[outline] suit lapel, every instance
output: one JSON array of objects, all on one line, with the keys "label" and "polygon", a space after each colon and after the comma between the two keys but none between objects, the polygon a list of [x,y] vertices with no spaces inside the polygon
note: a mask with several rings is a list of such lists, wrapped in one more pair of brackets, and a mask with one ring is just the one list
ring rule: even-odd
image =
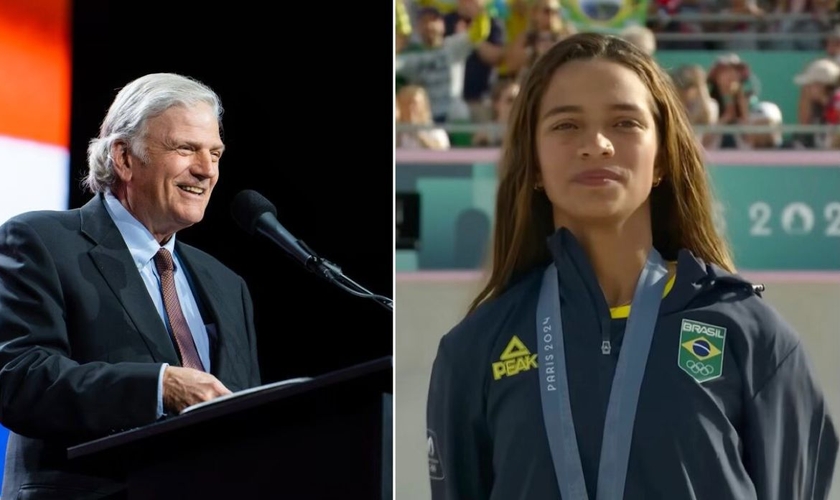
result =
[{"label": "suit lapel", "polygon": [[106,282],[116,296],[131,319],[155,359],[176,366],[181,366],[178,357],[169,335],[148,293],[145,283],[137,270],[130,253],[119,231],[108,214],[100,194],[88,202],[81,210],[81,226],[83,232],[97,244],[88,252]]}]

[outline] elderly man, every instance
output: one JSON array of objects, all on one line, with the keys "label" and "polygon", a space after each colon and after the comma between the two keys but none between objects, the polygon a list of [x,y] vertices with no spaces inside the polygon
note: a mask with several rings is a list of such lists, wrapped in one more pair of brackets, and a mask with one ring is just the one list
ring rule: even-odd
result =
[{"label": "elderly man", "polygon": [[0,422],[10,430],[2,498],[116,498],[124,492],[123,484],[71,470],[64,456],[67,445],[155,422],[197,403],[260,384],[252,306],[248,289],[243,279],[208,254],[176,240],[176,232],[201,221],[219,175],[219,163],[225,147],[220,136],[222,105],[214,91],[193,79],[173,74],[150,74],[131,82],[119,92],[89,149],[89,172],[84,183],[96,195],[80,209],[26,213],[12,218],[0,228]]}]

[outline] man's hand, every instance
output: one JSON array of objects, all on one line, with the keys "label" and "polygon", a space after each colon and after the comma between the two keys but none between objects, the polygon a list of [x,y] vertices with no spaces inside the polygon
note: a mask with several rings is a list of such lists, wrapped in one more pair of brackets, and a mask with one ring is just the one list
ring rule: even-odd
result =
[{"label": "man's hand", "polygon": [[190,368],[167,366],[164,372],[163,381],[163,402],[165,411],[174,414],[178,414],[185,408],[192,405],[217,398],[232,393],[216,377],[208,373]]}]

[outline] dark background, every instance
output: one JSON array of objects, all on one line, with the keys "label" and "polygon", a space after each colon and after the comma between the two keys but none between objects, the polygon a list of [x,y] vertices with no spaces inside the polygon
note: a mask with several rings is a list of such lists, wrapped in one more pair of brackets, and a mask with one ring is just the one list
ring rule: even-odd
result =
[{"label": "dark background", "polygon": [[248,235],[236,225],[230,214],[230,201],[241,189],[256,189],[277,207],[279,222],[320,256],[340,266],[346,275],[372,292],[393,298],[393,46],[393,13],[391,5],[362,4],[376,15],[330,3],[304,8],[298,3],[178,0],[137,2],[77,0],[73,8],[73,73],[71,151],[71,208],[80,206],[92,197],[79,186],[86,169],[86,149],[119,89],[133,79],[151,72],[174,72],[197,78],[212,87],[222,98],[225,151],[218,181],[203,222],[178,233],[178,238],[212,254],[246,279],[253,296],[263,382],[317,375],[392,354],[393,314],[372,300],[355,297],[307,272],[266,239]]}]

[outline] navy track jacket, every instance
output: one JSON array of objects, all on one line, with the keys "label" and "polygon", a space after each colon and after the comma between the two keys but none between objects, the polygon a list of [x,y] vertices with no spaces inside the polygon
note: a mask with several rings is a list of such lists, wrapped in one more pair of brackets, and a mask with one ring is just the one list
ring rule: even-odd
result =
[{"label": "navy track jacket", "polygon": [[[806,351],[797,334],[746,280],[700,260],[684,249],[677,258],[675,279],[663,298],[641,388],[632,438],[624,495],[625,500],[822,500],[828,496],[838,448],[838,437]],[[427,406],[427,439],[432,500],[554,500],[561,499],[541,409],[535,316],[544,267],[525,275],[500,296],[482,305],[442,337],[432,371]],[[559,275],[570,401],[588,496],[594,500],[604,421],[614,372],[627,320],[609,309],[586,255],[571,233],[562,228],[548,240]],[[704,381],[703,366],[715,362],[720,375]],[[609,356],[601,352],[602,335],[609,335],[613,348]],[[702,341],[701,326],[717,335],[712,343]]]}]

